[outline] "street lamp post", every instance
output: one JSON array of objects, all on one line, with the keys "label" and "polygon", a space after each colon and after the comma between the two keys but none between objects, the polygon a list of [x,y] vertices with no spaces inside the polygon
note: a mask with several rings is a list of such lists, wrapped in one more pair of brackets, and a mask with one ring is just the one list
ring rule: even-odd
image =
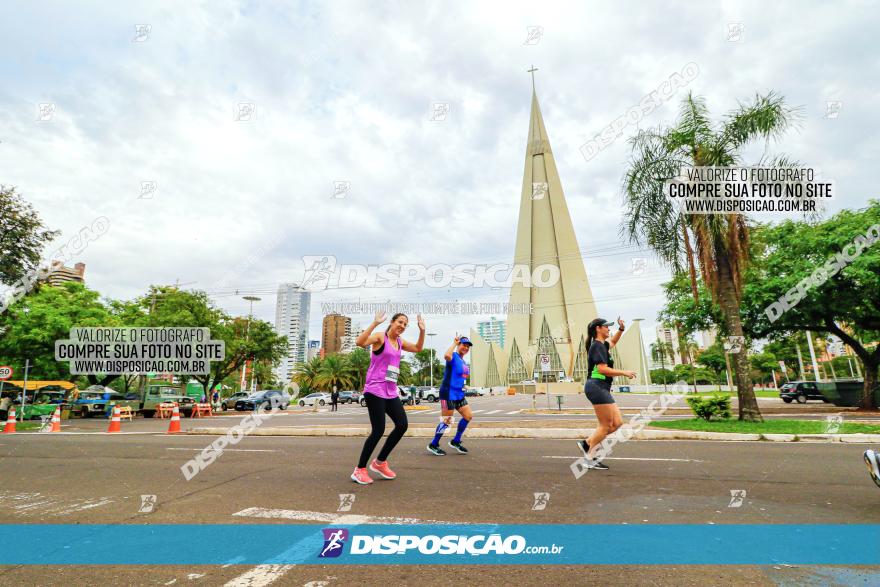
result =
[{"label": "street lamp post", "polygon": [[[429,342],[431,353],[429,361],[430,363],[430,384],[433,388],[433,364],[435,355],[435,351],[433,347],[433,343]],[[427,333],[427,337],[432,337],[436,336],[436,333]]]},{"label": "street lamp post", "polygon": [[[249,328],[253,315],[253,303],[256,301],[261,301],[260,297],[248,295],[243,297],[244,300],[249,301],[250,305],[250,309],[246,329],[246,342],[249,341]],[[240,382],[240,391],[242,391],[245,387],[247,371],[247,365],[246,360],[242,370]],[[255,380],[252,374],[252,388]]]}]

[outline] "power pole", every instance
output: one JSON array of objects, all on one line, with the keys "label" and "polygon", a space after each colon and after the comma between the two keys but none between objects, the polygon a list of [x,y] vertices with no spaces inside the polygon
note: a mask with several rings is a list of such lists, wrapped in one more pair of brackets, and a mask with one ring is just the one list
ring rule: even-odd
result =
[{"label": "power pole", "polygon": [[811,331],[806,331],[808,346],[810,353],[812,364],[814,371],[815,380],[817,383],[820,382],[819,369],[812,340]]}]

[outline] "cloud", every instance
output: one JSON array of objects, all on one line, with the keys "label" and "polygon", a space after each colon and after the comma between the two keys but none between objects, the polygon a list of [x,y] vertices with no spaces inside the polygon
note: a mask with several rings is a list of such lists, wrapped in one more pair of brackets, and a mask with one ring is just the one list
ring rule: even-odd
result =
[{"label": "cloud", "polygon": [[[143,3],[75,9],[31,4],[0,25],[0,43],[7,58],[0,67],[6,83],[0,91],[0,181],[16,185],[64,240],[101,214],[111,218],[111,230],[83,254],[89,285],[112,297],[132,297],[152,283],[184,282],[208,289],[231,270],[240,269],[239,281],[216,297],[230,312],[244,313],[248,305],[232,293],[236,287],[266,294],[256,314],[271,321],[275,285],[302,277],[302,255],[333,254],[343,263],[509,261],[512,257],[529,111],[530,79],[525,70],[534,64],[543,114],[594,293],[602,313],[645,318],[649,329],[663,300],[658,287],[666,273],[652,260],[646,275],[631,275],[632,257],[651,256],[623,247],[618,233],[621,214],[619,186],[629,151],[621,139],[587,163],[578,148],[689,61],[697,62],[701,73],[688,89],[705,96],[717,117],[758,91],[777,90],[805,109],[805,123],[777,148],[818,167],[842,187],[838,207],[858,207],[874,195],[873,160],[880,139],[864,130],[871,119],[880,71],[871,51],[878,18],[862,4],[776,6],[758,2],[738,4],[735,12],[691,3],[639,7],[570,3],[543,6],[522,2],[498,5],[303,3],[288,7],[240,2],[202,4]],[[361,291],[364,298],[506,300],[506,292],[418,291]],[[684,89],[641,123],[648,127],[672,121]],[[441,338],[474,325],[475,315],[435,319]],[[57,111],[51,122],[36,122],[37,103],[54,102]],[[280,243],[253,266],[246,258],[269,241]],[[254,104],[256,117],[247,122],[234,119],[240,104]],[[726,35],[731,21],[744,23],[742,41],[729,42]],[[823,117],[827,99],[844,102],[838,119]],[[311,337],[319,338],[319,296],[313,296]],[[331,199],[336,181],[352,182],[345,199]],[[446,120],[430,120],[434,103],[449,103]],[[540,42],[526,45],[527,26],[543,26]],[[133,42],[136,23],[152,26],[145,42]],[[144,180],[159,186],[152,199],[138,199]]]}]

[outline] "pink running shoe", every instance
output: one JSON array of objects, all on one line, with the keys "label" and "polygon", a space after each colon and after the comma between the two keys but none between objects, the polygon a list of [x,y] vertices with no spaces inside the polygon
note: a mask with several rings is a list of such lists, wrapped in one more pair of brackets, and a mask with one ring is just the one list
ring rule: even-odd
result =
[{"label": "pink running shoe", "polygon": [[386,462],[380,462],[374,459],[369,465],[369,469],[373,472],[379,474],[383,479],[391,480],[396,478],[396,473],[391,470]]},{"label": "pink running shoe", "polygon": [[360,484],[365,485],[372,484],[373,480],[370,476],[366,468],[355,468],[351,476],[352,480]]}]

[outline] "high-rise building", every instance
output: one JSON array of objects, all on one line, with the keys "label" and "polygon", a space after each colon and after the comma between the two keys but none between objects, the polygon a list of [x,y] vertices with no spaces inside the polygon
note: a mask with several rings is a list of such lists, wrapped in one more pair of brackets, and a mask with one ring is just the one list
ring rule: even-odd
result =
[{"label": "high-rise building", "polygon": [[322,324],[322,343],[325,354],[345,352],[349,350],[343,343],[349,342],[352,335],[351,318],[343,315],[333,313],[324,316]]},{"label": "high-rise building", "polygon": [[500,349],[504,349],[505,343],[506,323],[502,320],[497,320],[494,316],[487,321],[482,321],[477,323],[477,331],[482,338],[487,342],[496,344]]},{"label": "high-rise building", "polygon": [[[671,369],[676,365],[683,364],[678,333],[676,328],[658,324],[656,327],[656,335],[657,341],[665,345],[666,349],[663,359],[663,363],[667,369]],[[659,368],[661,363],[658,359],[653,362]]]},{"label": "high-rise building", "polygon": [[314,358],[320,356],[321,346],[321,341],[317,340],[309,340],[308,343],[307,355],[306,360],[310,361]]},{"label": "high-rise building", "polygon": [[311,294],[296,283],[284,283],[279,285],[277,292],[275,327],[277,333],[287,338],[288,344],[288,353],[277,368],[276,373],[279,380],[285,384],[289,381],[293,374],[295,366],[306,361]]},{"label": "high-rise building", "polygon": [[84,283],[84,278],[85,264],[80,262],[75,264],[73,268],[67,267],[60,262],[54,262],[51,266],[51,270],[44,280],[48,285],[57,286],[65,282],[75,282]]}]

